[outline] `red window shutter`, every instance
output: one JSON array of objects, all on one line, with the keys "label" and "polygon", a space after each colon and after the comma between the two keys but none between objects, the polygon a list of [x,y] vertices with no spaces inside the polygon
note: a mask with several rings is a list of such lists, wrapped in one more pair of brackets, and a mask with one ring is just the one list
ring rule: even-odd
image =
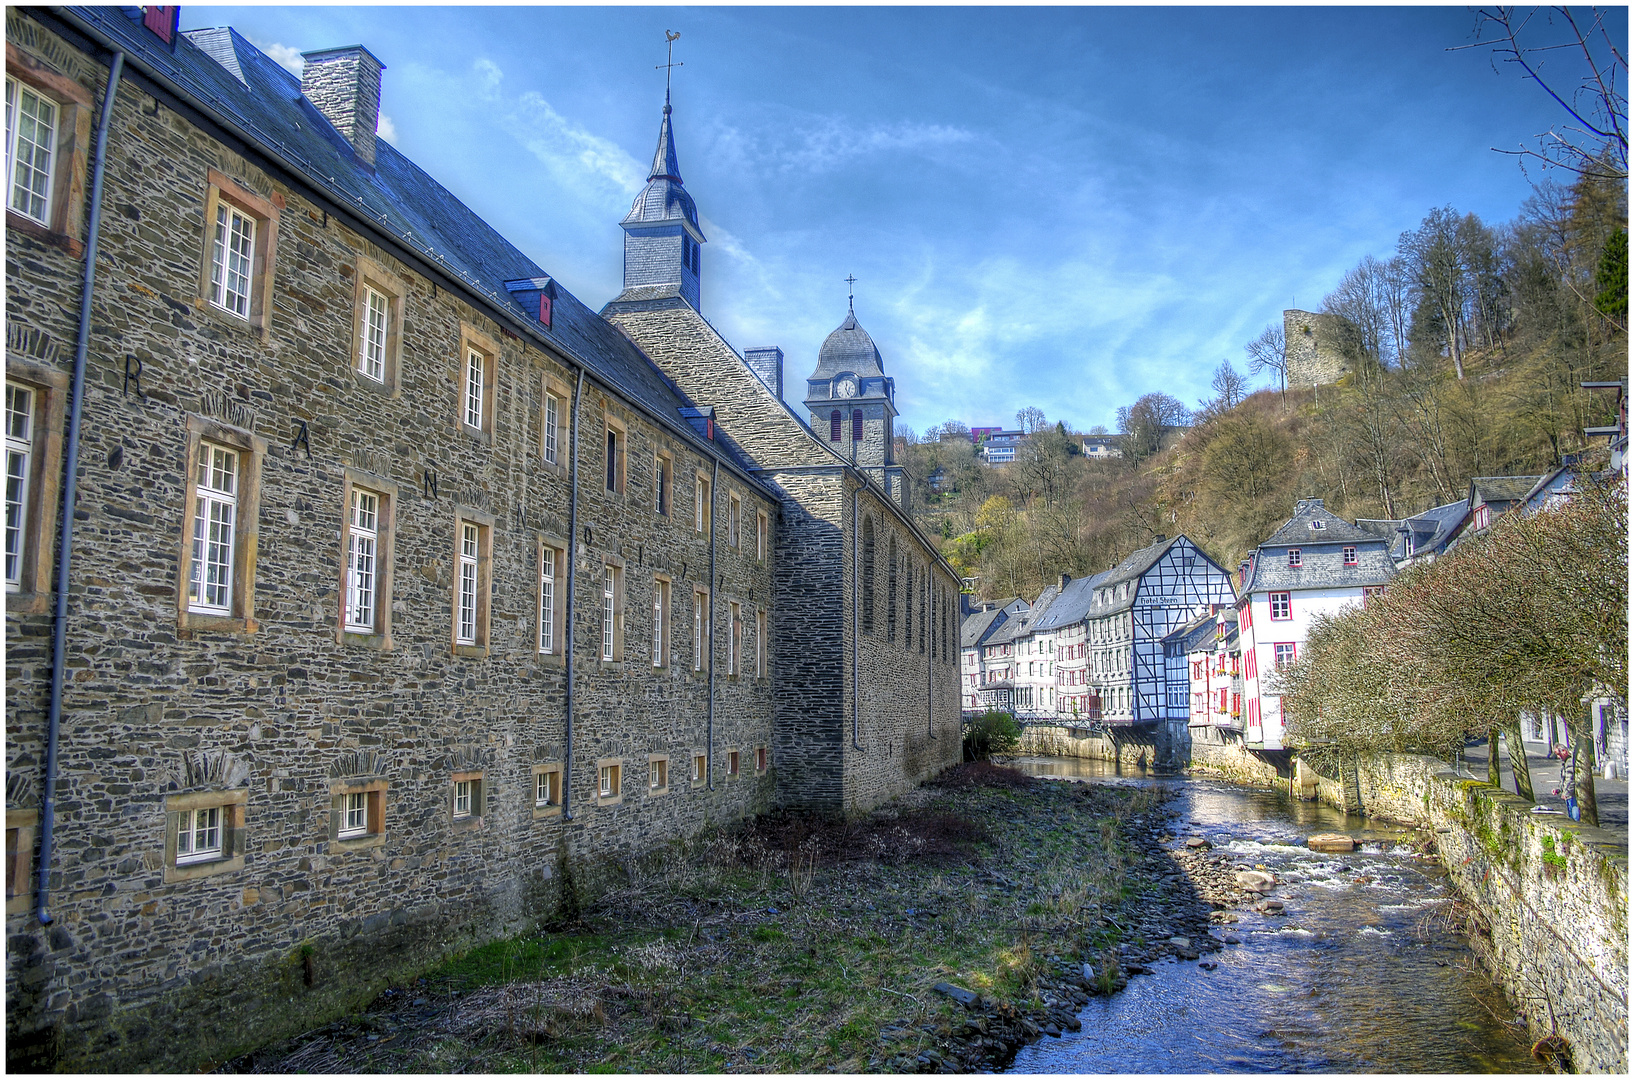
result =
[{"label": "red window shutter", "polygon": [[143,6],[143,26],[168,44],[172,44],[179,19],[179,6],[169,5],[165,6]]},{"label": "red window shutter", "polygon": [[852,436],[852,441],[861,441],[863,438],[863,412],[859,409],[854,409],[851,416]]},{"label": "red window shutter", "polygon": [[542,291],[540,295],[539,320],[543,325],[550,328],[552,321],[552,300],[548,292]]},{"label": "red window shutter", "polygon": [[831,441],[837,441],[841,438],[842,414],[838,409],[831,412],[830,421],[830,437]]}]

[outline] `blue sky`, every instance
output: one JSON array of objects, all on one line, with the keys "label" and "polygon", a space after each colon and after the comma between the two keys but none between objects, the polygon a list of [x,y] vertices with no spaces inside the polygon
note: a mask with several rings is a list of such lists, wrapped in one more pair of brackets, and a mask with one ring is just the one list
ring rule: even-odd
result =
[{"label": "blue sky", "polygon": [[1531,188],[1516,161],[1490,148],[1517,148],[1560,120],[1556,106],[1485,50],[1447,51],[1472,41],[1476,16],[1465,8],[875,8],[443,7],[182,7],[183,28],[228,25],[298,70],[298,52],[361,42],[385,62],[382,133],[594,308],[620,289],[623,218],[651,163],[663,96],[664,29],[677,29],[674,117],[682,173],[704,220],[704,313],[736,347],[778,344],[786,351],[785,384],[797,404],[823,338],[845,317],[846,274],[857,275],[857,312],[896,380],[900,419],[920,431],[946,418],[1008,426],[1027,404],[1079,428],[1114,424],[1116,407],[1157,389],[1195,405],[1222,358],[1243,366],[1243,345],[1289,306],[1312,308],[1363,255],[1389,256],[1399,233],[1444,203],[1493,223],[1513,218]]}]

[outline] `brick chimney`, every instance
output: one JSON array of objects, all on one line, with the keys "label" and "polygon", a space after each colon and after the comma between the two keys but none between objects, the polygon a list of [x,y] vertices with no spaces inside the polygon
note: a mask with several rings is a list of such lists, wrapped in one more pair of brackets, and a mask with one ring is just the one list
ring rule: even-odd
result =
[{"label": "brick chimney", "polygon": [[381,80],[384,65],[363,47],[359,45],[303,53],[302,93],[348,142],[359,162],[372,168],[375,163]]}]

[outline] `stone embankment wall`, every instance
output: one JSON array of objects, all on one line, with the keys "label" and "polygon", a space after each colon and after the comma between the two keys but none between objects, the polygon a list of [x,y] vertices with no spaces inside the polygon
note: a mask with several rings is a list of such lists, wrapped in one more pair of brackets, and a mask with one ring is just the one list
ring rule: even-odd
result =
[{"label": "stone embankment wall", "polygon": [[[1135,768],[1150,767],[1160,759],[1159,733],[1152,731],[1099,732],[1075,736],[1072,732],[1088,730],[1031,724],[1023,732],[1019,753],[1085,758],[1117,763],[1121,767]],[[1238,735],[1200,728],[1191,729],[1188,770],[1206,772],[1236,782],[1254,785],[1286,788],[1292,774],[1288,752],[1254,752],[1244,748]],[[1186,762],[1188,753],[1182,748],[1181,759]]]},{"label": "stone embankment wall", "polygon": [[1470,907],[1471,944],[1482,961],[1518,1003],[1536,1039],[1556,1033],[1568,1042],[1576,1072],[1628,1073],[1628,852],[1626,843],[1610,833],[1557,816],[1533,816],[1527,800],[1450,771],[1440,761],[1416,755],[1376,754],[1356,760],[1354,777],[1320,778],[1315,788],[1322,801],[1344,806],[1346,786],[1364,813],[1433,828],[1436,847],[1454,883]]}]

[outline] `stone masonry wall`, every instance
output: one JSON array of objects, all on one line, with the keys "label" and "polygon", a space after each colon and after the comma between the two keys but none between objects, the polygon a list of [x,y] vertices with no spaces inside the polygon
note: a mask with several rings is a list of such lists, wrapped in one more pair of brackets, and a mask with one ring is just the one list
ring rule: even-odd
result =
[{"label": "stone masonry wall", "polygon": [[[946,662],[920,655],[917,625],[911,653],[901,630],[893,643],[886,635],[887,555],[894,535],[900,554],[899,590],[904,590],[910,563],[919,584],[933,564],[937,591],[948,599],[950,632],[957,634],[957,580],[939,565],[931,548],[903,524],[872,487],[863,490],[859,512],[874,517],[876,534],[875,632],[861,636],[854,654],[852,498],[856,480],[844,475],[841,462],[813,438],[698,312],[680,305],[653,310],[608,310],[608,317],[628,333],[700,405],[713,406],[727,436],[786,496],[778,556],[779,626],[776,638],[781,679],[778,720],[785,775],[780,774],[779,797],[789,804],[854,814],[900,793],[960,760],[956,638],[950,641]],[[854,732],[852,679],[856,678],[861,700]]]},{"label": "stone masonry wall", "polygon": [[[1375,753],[1354,762],[1364,813],[1433,828],[1437,849],[1458,890],[1471,907],[1471,945],[1526,1015],[1534,1039],[1558,1032],[1570,1044],[1575,1071],[1625,1075],[1628,1070],[1628,854],[1626,842],[1603,831],[1556,816],[1533,816],[1527,801],[1478,781],[1458,776],[1434,759],[1413,755]],[[1343,806],[1340,780],[1324,775],[1317,786],[1324,801]]]},{"label": "stone masonry wall", "polygon": [[1343,328],[1337,316],[1290,309],[1284,311],[1284,330],[1286,346],[1287,382],[1288,387],[1307,387],[1337,382],[1350,368],[1337,344]]},{"label": "stone masonry wall", "polygon": [[[773,744],[775,649],[768,678],[726,677],[727,601],[768,608],[773,632],[781,627],[771,561],[754,558],[753,512],[769,513],[778,551],[779,505],[747,477],[722,467],[715,497],[717,578],[708,583],[709,543],[691,527],[692,475],[711,466],[695,446],[588,379],[582,409],[580,536],[567,536],[568,476],[541,460],[541,381],[548,374],[571,386],[569,367],[513,337],[461,294],[436,285],[246,152],[232,149],[128,74],[114,106],[87,378],[51,899],[53,925],[43,929],[28,910],[7,909],[7,1030],[16,1067],[185,1070],[312,1024],[371,997],[387,979],[472,943],[531,926],[556,908],[566,866],[579,886],[699,828],[771,807],[786,741],[772,747],[771,770],[755,774],[753,748]],[[189,421],[251,431],[265,441],[253,575],[254,629],[179,625]],[[213,169],[279,207],[279,235],[266,336],[201,297],[206,174]],[[390,644],[337,633],[347,470],[396,489]],[[49,682],[49,618],[7,598],[7,810],[37,807]],[[572,818],[534,811],[533,766],[565,759],[565,686],[560,658],[537,653],[539,538],[570,544],[578,578]],[[55,338],[63,368],[71,355],[82,265],[65,247],[7,229],[7,319]],[[207,793],[243,798],[242,863],[182,881],[168,852],[166,798]],[[364,258],[404,282],[400,393],[383,392],[352,370],[354,283]],[[492,518],[491,611],[487,649],[451,648],[456,504]],[[485,439],[455,422],[461,323],[497,343],[496,421]],[[713,788],[687,783],[687,756],[705,748],[708,676],[691,670],[692,585],[715,588]],[[333,840],[332,784],[370,780],[384,783],[384,830],[362,847]],[[100,95],[107,73],[16,8],[7,12],[7,39]],[[600,573],[610,561],[622,567],[622,660],[600,664]],[[602,491],[604,415],[628,425],[628,478],[624,494]],[[651,664],[652,588],[659,572],[673,578],[669,663]],[[676,456],[675,517],[654,512],[653,453],[667,446]],[[450,813],[453,773],[480,773],[478,812],[459,822]],[[723,531],[729,490],[743,497],[748,544],[730,550]],[[597,801],[597,763],[623,763],[619,797]],[[648,756],[670,754],[669,788],[648,791]],[[143,365],[140,389],[123,390],[128,358]],[[745,764],[737,778],[724,775],[730,750]]]}]

